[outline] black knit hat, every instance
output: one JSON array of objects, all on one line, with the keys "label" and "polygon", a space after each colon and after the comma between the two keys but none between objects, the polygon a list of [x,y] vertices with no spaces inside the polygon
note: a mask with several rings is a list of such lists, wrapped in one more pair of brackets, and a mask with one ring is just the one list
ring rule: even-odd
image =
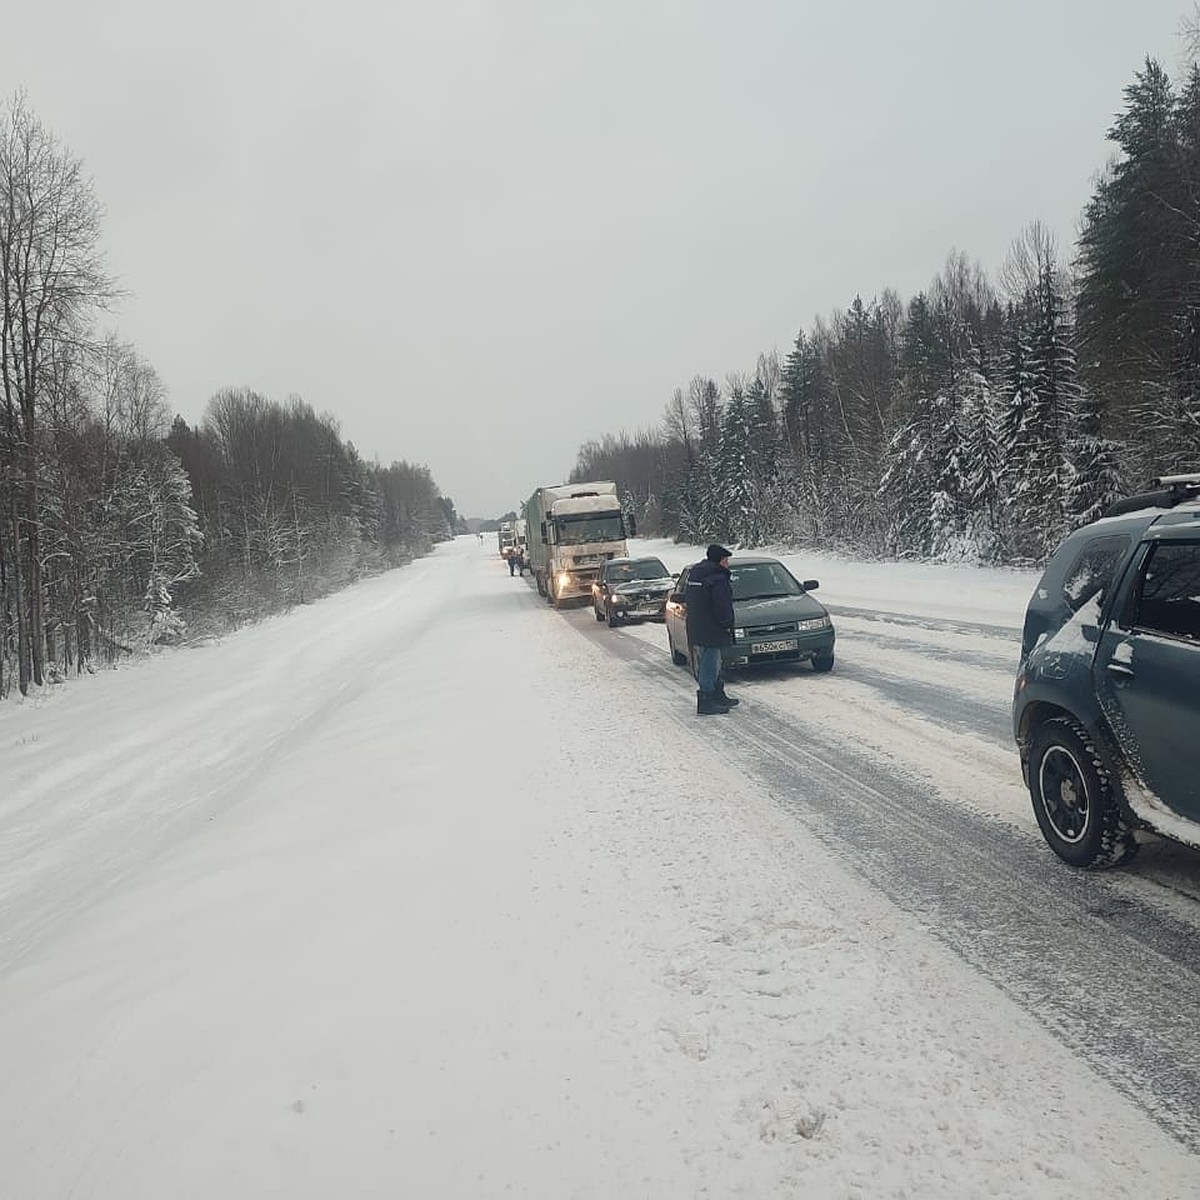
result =
[{"label": "black knit hat", "polygon": [[706,553],[706,559],[711,562],[718,563],[723,559],[731,556],[731,551],[718,544],[714,543],[708,546]]}]

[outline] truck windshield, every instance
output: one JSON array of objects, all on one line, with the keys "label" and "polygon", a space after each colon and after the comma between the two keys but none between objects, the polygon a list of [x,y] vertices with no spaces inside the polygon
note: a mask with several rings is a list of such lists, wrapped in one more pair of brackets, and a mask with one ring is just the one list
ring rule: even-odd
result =
[{"label": "truck windshield", "polygon": [[620,513],[611,513],[558,518],[558,543],[563,544],[581,544],[622,540],[625,536],[622,519]]}]

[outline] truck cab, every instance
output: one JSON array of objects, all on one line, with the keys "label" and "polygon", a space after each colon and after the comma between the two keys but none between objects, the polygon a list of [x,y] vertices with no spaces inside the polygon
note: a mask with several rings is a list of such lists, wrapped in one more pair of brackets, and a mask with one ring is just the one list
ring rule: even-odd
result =
[{"label": "truck cab", "polygon": [[602,564],[612,558],[628,556],[626,536],[632,531],[632,521],[623,513],[613,483],[584,483],[537,489],[526,508],[531,563],[538,592],[556,607],[575,600],[590,600]]}]

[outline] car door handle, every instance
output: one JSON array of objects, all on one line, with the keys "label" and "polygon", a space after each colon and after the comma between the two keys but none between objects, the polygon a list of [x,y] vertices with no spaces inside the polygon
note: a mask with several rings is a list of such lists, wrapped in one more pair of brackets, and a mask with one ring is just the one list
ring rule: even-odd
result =
[{"label": "car door handle", "polygon": [[1131,679],[1135,677],[1135,673],[1131,666],[1114,661],[1110,661],[1106,666],[1107,670],[1111,673],[1118,676]]}]

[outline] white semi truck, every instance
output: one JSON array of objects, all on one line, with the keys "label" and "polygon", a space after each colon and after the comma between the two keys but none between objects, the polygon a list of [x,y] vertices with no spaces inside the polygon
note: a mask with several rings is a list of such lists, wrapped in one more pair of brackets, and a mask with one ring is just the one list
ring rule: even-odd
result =
[{"label": "white semi truck", "polygon": [[634,535],[633,521],[622,513],[614,482],[585,482],[537,488],[525,505],[530,563],[538,592],[557,608],[570,600],[582,598],[591,599],[592,584],[599,575],[600,565],[609,558],[628,556],[626,537]]}]

